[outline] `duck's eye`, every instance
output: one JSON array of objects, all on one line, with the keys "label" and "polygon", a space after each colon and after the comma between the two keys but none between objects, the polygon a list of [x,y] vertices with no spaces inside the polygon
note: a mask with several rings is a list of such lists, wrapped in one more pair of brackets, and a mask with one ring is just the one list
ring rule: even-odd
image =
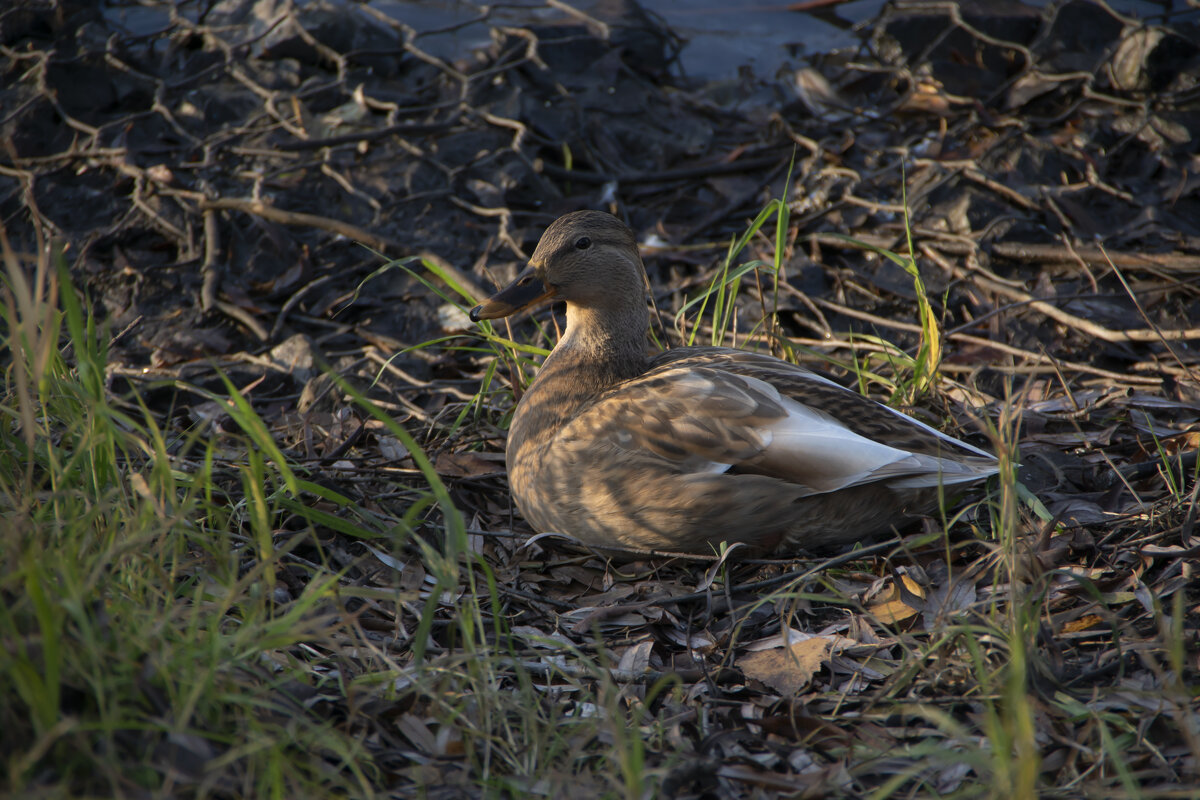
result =
[{"label": "duck's eye", "polygon": [[575,248],[582,250],[588,249],[591,245],[591,241],[589,237],[583,236],[578,239],[575,243]]}]

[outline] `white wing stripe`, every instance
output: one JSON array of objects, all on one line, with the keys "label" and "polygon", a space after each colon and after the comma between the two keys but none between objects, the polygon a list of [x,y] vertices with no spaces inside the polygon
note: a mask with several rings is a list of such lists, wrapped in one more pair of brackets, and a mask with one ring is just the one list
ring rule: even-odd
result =
[{"label": "white wing stripe", "polygon": [[771,462],[792,465],[796,473],[807,476],[803,483],[816,492],[823,493],[881,480],[897,488],[917,488],[971,481],[995,472],[994,461],[988,454],[978,451],[988,460],[983,464],[976,465],[952,459],[914,453],[877,442],[857,434],[829,415],[785,397],[780,399],[790,413],[769,428],[770,438],[763,455]]}]

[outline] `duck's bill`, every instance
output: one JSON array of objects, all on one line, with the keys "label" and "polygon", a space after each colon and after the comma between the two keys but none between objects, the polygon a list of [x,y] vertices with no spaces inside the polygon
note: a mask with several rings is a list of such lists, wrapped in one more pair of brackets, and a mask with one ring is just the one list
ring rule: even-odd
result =
[{"label": "duck's bill", "polygon": [[531,266],[524,270],[507,286],[480,305],[470,311],[470,319],[475,322],[487,319],[494,319],[509,316],[552,297],[556,294],[555,290],[546,286],[537,275],[535,269]]}]

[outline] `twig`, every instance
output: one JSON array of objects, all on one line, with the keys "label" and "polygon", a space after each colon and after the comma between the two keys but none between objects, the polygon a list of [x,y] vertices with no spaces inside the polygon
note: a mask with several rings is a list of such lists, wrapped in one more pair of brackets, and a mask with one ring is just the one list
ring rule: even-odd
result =
[{"label": "twig", "polygon": [[230,198],[216,198],[202,201],[201,208],[239,211],[243,213],[253,214],[282,224],[312,227],[328,231],[361,243],[380,251],[400,250],[399,244],[392,240],[369,232],[352,224],[323,216],[302,212],[294,212],[276,208],[261,201]]}]

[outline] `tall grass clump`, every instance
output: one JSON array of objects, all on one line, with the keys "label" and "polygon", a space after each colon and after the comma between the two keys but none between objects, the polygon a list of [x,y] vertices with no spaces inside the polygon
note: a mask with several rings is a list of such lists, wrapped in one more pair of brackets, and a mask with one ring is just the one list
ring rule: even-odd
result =
[{"label": "tall grass clump", "polygon": [[[880,337],[867,334],[851,334],[848,339],[866,343],[878,349],[892,369],[890,377],[874,370],[871,356],[848,364],[831,355],[795,345],[782,334],[777,319],[779,288],[790,250],[789,235],[790,209],[786,189],[780,197],[771,199],[741,233],[731,241],[721,265],[708,286],[686,301],[675,314],[675,327],[684,345],[697,345],[707,314],[709,335],[706,344],[738,346],[737,301],[744,282],[750,274],[755,277],[763,311],[762,320],[742,336],[747,340],[764,335],[774,352],[795,362],[801,352],[839,368],[849,368],[858,376],[860,387],[865,393],[867,382],[879,383],[891,391],[891,401],[911,405],[935,387],[939,378],[938,369],[942,356],[941,329],[915,258],[906,202],[904,223],[908,253],[902,254],[844,235],[833,235],[856,247],[873,252],[889,260],[907,273],[913,281],[920,332],[915,352],[911,354],[896,344]],[[773,219],[774,225],[772,261],[752,259],[739,263],[739,258],[751,241]],[[760,277],[764,273],[770,276],[770,286],[763,286]],[[785,186],[790,185],[790,171]]]},{"label": "tall grass clump", "polygon": [[854,246],[880,255],[899,267],[912,278],[917,305],[917,316],[920,329],[920,335],[915,355],[910,355],[893,344],[877,337],[857,336],[881,347],[888,359],[907,370],[908,374],[895,380],[893,401],[901,399],[910,404],[936,386],[939,376],[938,371],[942,356],[941,327],[932,306],[916,258],[908,209],[906,191],[902,182],[902,200],[904,211],[904,228],[907,253],[900,253],[862,241],[851,236],[835,234],[836,237]]},{"label": "tall grass clump", "polygon": [[[1038,626],[1045,611],[1045,594],[1030,573],[1024,523],[1021,514],[1022,487],[1018,481],[1018,437],[1020,413],[1015,403],[1005,403],[990,437],[999,462],[999,471],[991,503],[993,539],[996,549],[994,580],[1008,591],[996,594],[996,601],[988,610],[986,620],[992,632],[978,639],[966,637],[970,660],[985,710],[983,729],[987,739],[993,797],[1034,800],[1040,793],[1041,755],[1035,721],[1037,703],[1031,679],[1036,671]],[[990,656],[984,651],[990,641],[997,644]]]},{"label": "tall grass clump", "polygon": [[[765,205],[742,233],[731,241],[721,265],[707,287],[680,307],[675,316],[675,327],[686,346],[694,346],[697,342],[706,310],[711,314],[710,345],[717,346],[729,345],[736,346],[737,324],[736,314],[738,297],[743,280],[747,275],[765,271],[772,276],[771,296],[773,316],[778,300],[778,283],[788,251],[788,235],[790,212],[786,190],[781,197],[772,199]],[[774,216],[774,254],[772,262],[753,259],[738,264],[739,258],[750,242]],[[688,313],[696,314],[689,332],[686,323]],[[791,169],[784,186],[790,185]],[[764,295],[764,320],[767,318]],[[746,335],[754,336],[757,327]],[[767,334],[775,333],[773,328]]]},{"label": "tall grass clump", "polygon": [[[300,700],[337,684],[327,665],[318,665],[316,654],[340,624],[332,572],[316,570],[297,597],[287,597],[276,577],[282,557],[299,540],[281,541],[275,523],[290,478],[248,434],[220,444],[203,432],[166,434],[136,394],[114,399],[108,388],[107,337],[72,284],[63,254],[40,245],[34,264],[22,263],[3,240],[3,384],[0,396],[0,693],[0,748],[5,792],[12,796],[222,795],[276,797],[367,791],[373,767],[359,740],[345,727],[315,713]],[[232,447],[240,452],[221,468],[214,452]]]}]

